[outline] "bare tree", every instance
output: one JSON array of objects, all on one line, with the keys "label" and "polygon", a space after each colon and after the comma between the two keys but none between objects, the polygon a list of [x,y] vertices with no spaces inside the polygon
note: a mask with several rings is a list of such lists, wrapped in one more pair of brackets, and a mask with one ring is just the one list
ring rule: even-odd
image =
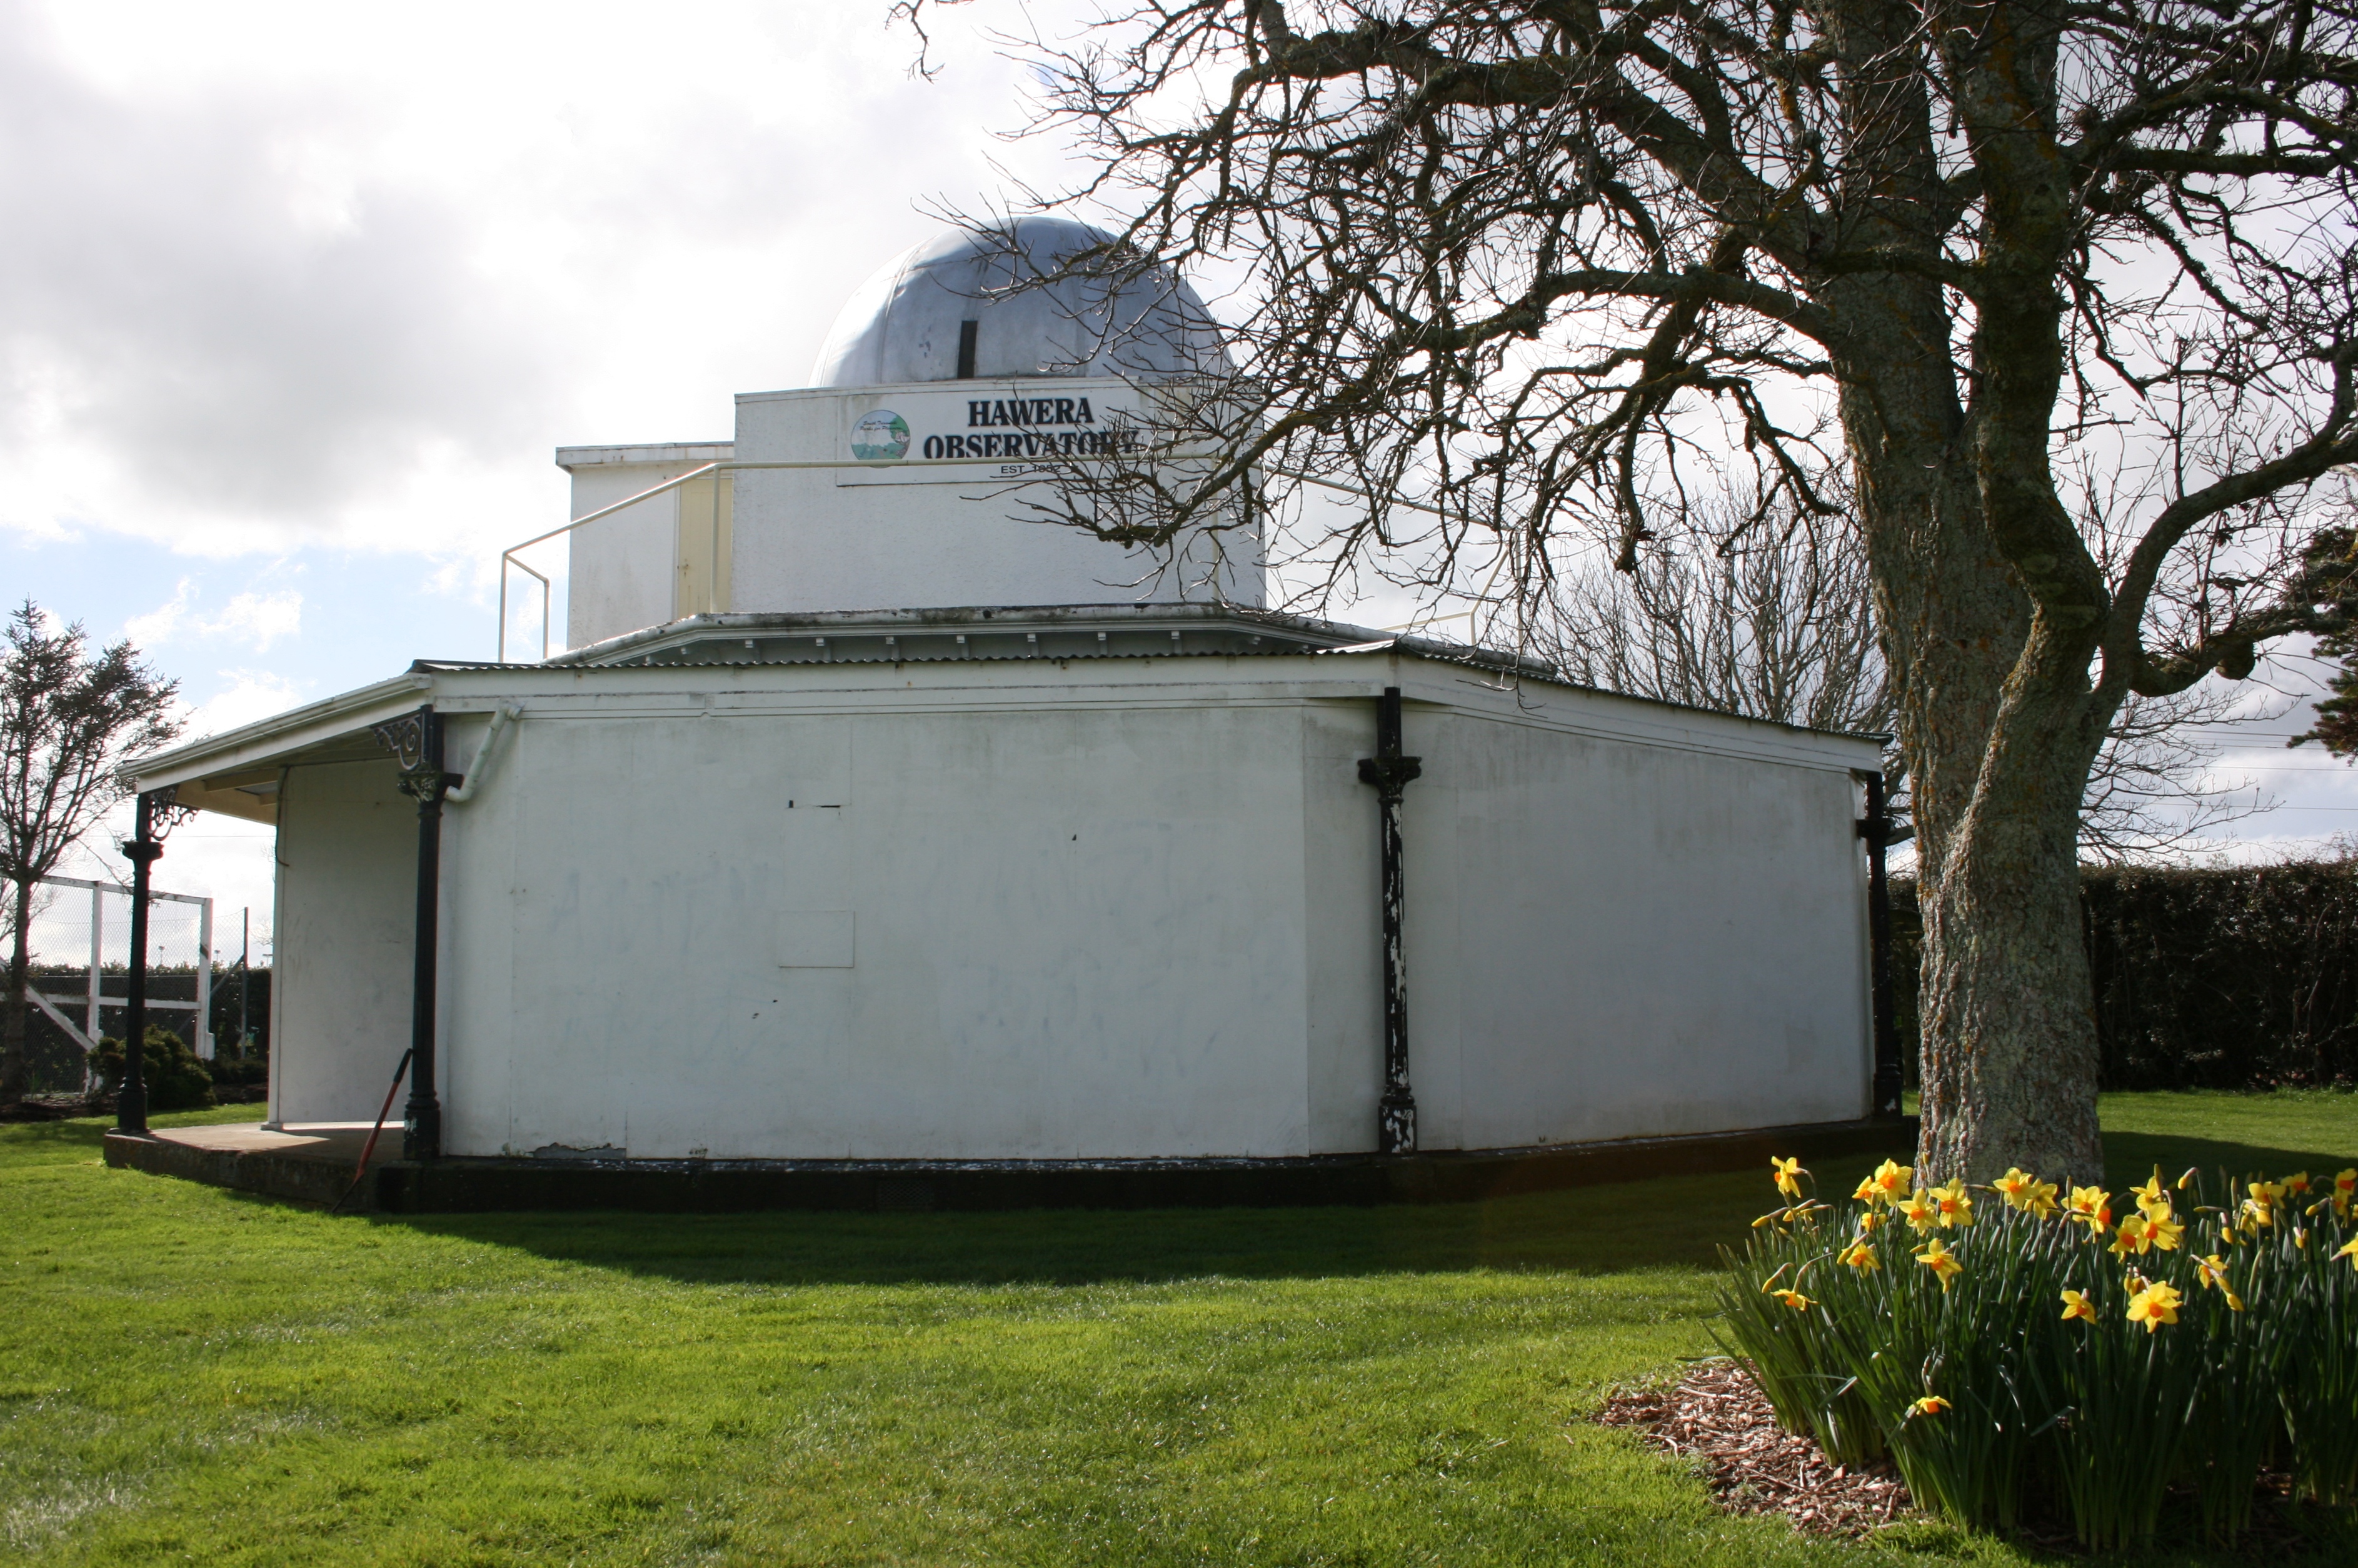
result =
[{"label": "bare tree", "polygon": [[1721,527],[1726,513],[1705,509],[1696,526],[1646,542],[1628,572],[1614,572],[1594,562],[1554,579],[1547,615],[1533,630],[1546,657],[1574,680],[1671,701],[1824,730],[1882,734],[1891,728],[1893,706],[1877,642],[1865,559],[1848,533],[1808,516],[1786,517],[1740,535]]},{"label": "bare tree", "polygon": [[2272,569],[2299,555],[2309,487],[2358,460],[2358,258],[2351,241],[2352,175],[2358,167],[2358,0],[1137,0],[1073,42],[1031,40],[1044,128],[1078,139],[1097,173],[1072,199],[1131,215],[1103,265],[1175,265],[1235,276],[1237,378],[1197,406],[1235,411],[1166,485],[1076,484],[1068,521],[1108,537],[1153,545],[1259,523],[1249,479],[1308,473],[1383,499],[1326,540],[1329,550],[1453,592],[1504,565],[1520,624],[1538,627],[1568,539],[1602,540],[1627,570],[1650,535],[1741,475],[1762,505],[1831,517],[1837,477],[1852,488],[1913,788],[1924,925],[1921,1166],[1985,1180],[2011,1162],[2077,1177],[2098,1171],[2095,1035],[2077,913],[2076,828],[2089,773],[2123,704],[2249,675],[2266,639],[2339,625],[2344,590]]},{"label": "bare tree", "polygon": [[26,1053],[30,925],[35,888],[123,795],[117,772],[124,759],[173,739],[182,727],[172,712],[178,687],[140,662],[127,640],[91,656],[79,622],[54,629],[29,599],[9,616],[0,654],[0,878],[9,882],[11,938],[4,1038],[0,1038],[0,1103],[15,1104],[25,1097],[27,1071]]},{"label": "bare tree", "polygon": [[[1616,573],[1593,561],[1556,579],[1548,616],[1536,633],[1542,655],[1576,681],[1674,702],[1818,729],[1889,735],[1897,709],[1875,627],[1870,574],[1856,530],[1801,514],[1768,517],[1757,528],[1742,525],[1755,512],[1747,497],[1699,504],[1695,520],[1643,544],[1633,570]],[[2209,776],[2217,749],[2201,739],[2204,730],[2246,718],[2234,692],[2209,682],[2180,694],[2127,699],[2115,715],[2087,782],[2077,827],[2082,860],[2112,863],[2188,858],[2217,827],[2266,808],[2255,791],[2221,786]],[[1904,754],[1894,746],[1886,756],[1886,781],[1901,843],[1910,838]]]}]

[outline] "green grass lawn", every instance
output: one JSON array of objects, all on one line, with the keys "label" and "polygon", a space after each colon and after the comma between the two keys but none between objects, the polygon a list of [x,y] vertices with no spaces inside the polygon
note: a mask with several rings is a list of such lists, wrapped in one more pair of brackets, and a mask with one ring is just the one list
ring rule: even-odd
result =
[{"label": "green grass lawn", "polygon": [[[1765,1174],[1669,1180],[1452,1207],[1113,1214],[340,1218],[97,1164],[98,1123],[0,1128],[0,1552],[37,1563],[478,1564],[531,1563],[1714,1564],[1857,1563],[1860,1548],[1800,1541],[1781,1521],[1726,1519],[1689,1473],[1582,1419],[1612,1384],[1674,1372],[1682,1357],[1708,1353],[1711,1253],[1771,1199]],[[2358,1096],[2113,1096],[2105,1116],[2121,1173],[2195,1162],[2329,1170],[2358,1162]],[[1915,1525],[1878,1542],[1877,1554],[1998,1564],[2043,1560],[2015,1546]],[[2304,1542],[2269,1548],[2278,1564],[2358,1562],[2358,1530],[2322,1519]],[[2249,1561],[2158,1552],[2139,1563]],[[247,1108],[160,1121],[250,1119]],[[1820,1173],[1846,1190],[1865,1163]]]}]

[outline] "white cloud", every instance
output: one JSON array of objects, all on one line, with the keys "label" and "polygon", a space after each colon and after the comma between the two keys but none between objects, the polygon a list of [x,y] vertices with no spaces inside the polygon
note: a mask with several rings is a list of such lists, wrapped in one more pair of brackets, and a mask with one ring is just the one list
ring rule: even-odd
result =
[{"label": "white cloud", "polygon": [[177,633],[196,593],[193,579],[182,578],[177,585],[173,598],[153,611],[129,618],[124,624],[124,635],[139,648],[151,648],[171,641]]},{"label": "white cloud", "polygon": [[220,671],[221,677],[231,683],[202,704],[189,709],[189,735],[192,737],[221,733],[267,718],[299,705],[306,698],[298,687],[286,676],[272,672],[241,668]]},{"label": "white cloud", "polygon": [[191,613],[200,594],[193,579],[181,578],[172,598],[153,611],[129,618],[124,624],[124,634],[141,649],[151,649],[180,639],[231,640],[259,655],[279,638],[293,636],[299,631],[303,597],[298,590],[287,589],[264,594],[247,590],[233,597],[218,615],[208,618]]},{"label": "white cloud", "polygon": [[396,28],[349,8],[244,0],[200,12],[152,0],[0,0],[0,209],[18,216],[0,264],[0,524],[29,540],[130,532],[189,554],[219,556],[327,543],[365,550],[483,557],[562,516],[563,487],[547,457],[559,443],[726,436],[732,392],[798,384],[838,301],[877,262],[925,232],[927,199],[971,206],[1001,186],[994,157],[1032,178],[1058,157],[1047,143],[1003,146],[987,129],[1017,119],[1016,69],[979,41],[956,51],[941,81],[910,80],[911,36],[884,30],[884,7],[686,0],[652,25],[644,9],[592,0],[557,24],[536,5],[421,1]]},{"label": "white cloud", "polygon": [[283,636],[294,636],[299,630],[303,600],[300,591],[284,590],[265,595],[249,592],[239,593],[225,606],[222,614],[207,624],[207,634],[242,638],[256,654],[266,652],[273,642]]}]

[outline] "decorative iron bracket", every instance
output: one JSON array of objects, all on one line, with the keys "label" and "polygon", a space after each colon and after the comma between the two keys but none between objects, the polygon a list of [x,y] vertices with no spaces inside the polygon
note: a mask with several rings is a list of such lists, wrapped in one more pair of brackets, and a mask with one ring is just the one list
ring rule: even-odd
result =
[{"label": "decorative iron bracket", "polygon": [[172,829],[197,815],[197,806],[178,803],[177,784],[145,793],[146,819],[144,838],[135,831],[133,837],[117,840],[117,853],[135,864],[150,863],[163,856],[163,842]]},{"label": "decorative iron bracket", "polygon": [[430,753],[428,725],[433,714],[430,705],[373,727],[371,733],[395,760],[401,774],[396,788],[418,801],[439,800],[452,780]]},{"label": "decorative iron bracket", "polygon": [[194,817],[200,809],[192,804],[182,804],[178,798],[178,785],[171,785],[151,792],[149,837],[159,845],[173,829]]}]

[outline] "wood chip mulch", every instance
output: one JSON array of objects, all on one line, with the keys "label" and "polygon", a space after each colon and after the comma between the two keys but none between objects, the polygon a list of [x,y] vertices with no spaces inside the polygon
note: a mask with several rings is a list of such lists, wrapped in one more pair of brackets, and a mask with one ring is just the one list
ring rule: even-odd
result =
[{"label": "wood chip mulch", "polygon": [[1853,1470],[1830,1464],[1812,1438],[1786,1433],[1777,1423],[1772,1406],[1747,1370],[1732,1360],[1715,1359],[1694,1364],[1674,1386],[1614,1390],[1595,1419],[1601,1425],[1637,1429],[1649,1445],[1675,1456],[1702,1461],[1715,1499],[1729,1512],[1745,1515],[1781,1513],[1806,1533],[1856,1538],[1874,1532],[1911,1510],[1907,1487],[1887,1462]]}]

